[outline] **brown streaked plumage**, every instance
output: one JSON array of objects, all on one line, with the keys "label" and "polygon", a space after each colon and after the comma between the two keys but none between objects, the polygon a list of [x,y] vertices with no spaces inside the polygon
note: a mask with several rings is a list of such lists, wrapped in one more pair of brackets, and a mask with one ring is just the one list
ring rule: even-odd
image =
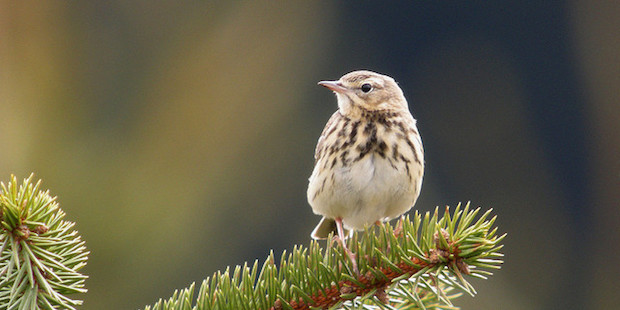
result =
[{"label": "brown streaked plumage", "polygon": [[308,200],[314,212],[324,217],[312,233],[314,239],[325,239],[331,231],[336,231],[342,240],[348,235],[347,230],[361,230],[366,226],[381,221],[388,221],[405,213],[413,206],[420,192],[424,168],[424,154],[421,139],[414,119],[410,113],[402,91],[391,77],[368,71],[355,71],[345,75],[336,81],[323,81],[318,84],[333,90],[337,97],[338,109],[328,121],[318,141],[315,152],[315,168],[309,180]]}]

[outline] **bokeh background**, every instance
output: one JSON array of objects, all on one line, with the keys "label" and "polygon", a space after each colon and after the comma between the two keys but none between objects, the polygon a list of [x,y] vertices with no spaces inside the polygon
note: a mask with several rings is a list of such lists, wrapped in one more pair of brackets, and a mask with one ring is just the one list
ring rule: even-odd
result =
[{"label": "bokeh background", "polygon": [[422,193],[415,208],[425,211],[470,200],[475,207],[494,208],[500,230],[507,233],[504,268],[487,281],[473,281],[480,295],[456,300],[463,309],[613,309],[619,304],[620,250],[620,4],[615,0],[575,1],[495,1],[481,5],[458,2],[428,2],[194,1],[1,1],[0,11],[0,179],[7,181],[12,173],[23,179],[33,172],[58,199],[91,250],[84,309],[138,309],[231,265],[265,258],[271,248],[277,253],[309,241],[309,234],[320,217],[313,215],[305,197],[316,140],[336,105],[334,95],[315,84],[321,79],[336,79],[353,69],[371,69],[397,78],[419,123],[427,155],[427,168]]}]

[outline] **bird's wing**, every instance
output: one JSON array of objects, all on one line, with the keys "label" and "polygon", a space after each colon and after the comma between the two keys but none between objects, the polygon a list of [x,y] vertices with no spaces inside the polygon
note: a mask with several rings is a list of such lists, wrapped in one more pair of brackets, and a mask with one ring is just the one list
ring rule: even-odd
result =
[{"label": "bird's wing", "polygon": [[324,128],[315,148],[315,164],[319,159],[324,147],[325,141],[328,135],[329,135],[335,131],[339,120],[342,116],[339,111],[336,111],[330,118]]}]

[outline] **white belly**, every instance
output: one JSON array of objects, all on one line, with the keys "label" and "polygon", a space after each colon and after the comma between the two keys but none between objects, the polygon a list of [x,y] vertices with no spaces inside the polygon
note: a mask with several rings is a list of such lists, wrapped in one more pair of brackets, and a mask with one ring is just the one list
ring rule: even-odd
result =
[{"label": "white belly", "polygon": [[[310,179],[308,194],[309,201],[315,213],[331,218],[341,217],[345,226],[350,229],[363,229],[365,225],[369,225],[379,221],[385,221],[401,215],[411,208],[417,198],[421,181],[421,171],[412,171],[413,181],[408,176],[404,162],[390,162],[376,154],[371,154],[347,167],[335,166],[333,179],[328,175],[320,175],[317,168],[323,166],[318,163]],[[319,193],[311,197],[311,193],[316,193],[320,186],[324,187]],[[419,176],[419,181],[415,179]]]}]

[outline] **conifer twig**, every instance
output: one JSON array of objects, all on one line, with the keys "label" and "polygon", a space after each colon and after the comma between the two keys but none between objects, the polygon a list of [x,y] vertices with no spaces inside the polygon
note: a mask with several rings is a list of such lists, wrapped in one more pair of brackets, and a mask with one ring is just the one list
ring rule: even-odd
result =
[{"label": "conifer twig", "polygon": [[49,191],[39,191],[41,181],[32,184],[32,175],[19,185],[14,175],[7,184],[1,183],[0,200],[0,309],[74,309],[83,302],[67,297],[71,294],[87,292],[83,285],[87,277],[77,272],[85,266],[89,252],[87,252],[84,243],[73,229],[74,223],[63,220],[65,215],[53,197],[49,195]]},{"label": "conifer twig", "polygon": [[472,295],[477,293],[465,277],[476,277],[486,279],[492,269],[498,269],[502,263],[501,242],[506,235],[496,236],[497,228],[492,227],[495,217],[489,219],[491,209],[478,217],[480,209],[470,210],[468,205],[461,209],[460,204],[451,215],[448,207],[441,218],[437,209],[433,214],[427,213],[422,217],[417,211],[411,218],[403,216],[393,228],[390,224],[384,224],[374,231],[369,229],[362,233],[356,233],[349,241],[349,246],[356,254],[361,275],[357,276],[352,270],[352,264],[341,247],[329,245],[323,248],[313,240],[308,248],[297,245],[290,254],[283,252],[278,266],[272,252],[260,270],[257,260],[252,267],[245,265],[219,272],[202,283],[199,290],[196,303],[192,306],[194,287],[176,292],[173,297],[166,301],[161,300],[152,307],[145,309],[260,309],[269,310],[290,309],[390,309],[404,307],[411,309],[455,309],[451,301],[461,294],[452,292],[457,289]]}]

